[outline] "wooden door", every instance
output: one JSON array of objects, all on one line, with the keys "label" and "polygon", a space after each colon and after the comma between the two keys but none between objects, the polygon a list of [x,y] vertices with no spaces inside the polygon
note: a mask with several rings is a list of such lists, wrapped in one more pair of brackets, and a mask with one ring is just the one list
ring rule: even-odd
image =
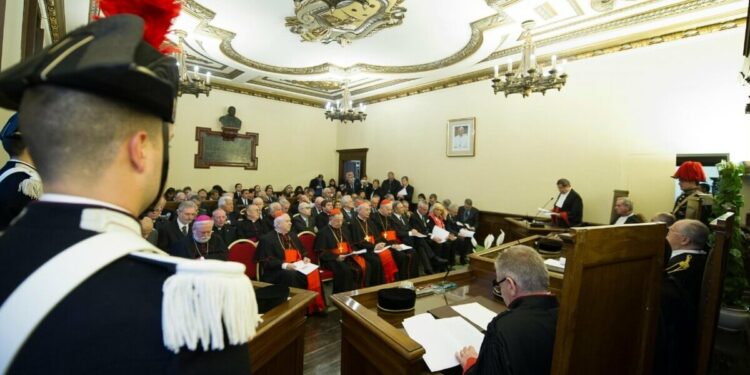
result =
[{"label": "wooden door", "polygon": [[338,184],[343,184],[345,181],[345,175],[347,171],[354,171],[355,179],[361,179],[362,176],[366,176],[366,170],[367,148],[362,148],[360,149],[354,149],[336,150],[339,154]]}]

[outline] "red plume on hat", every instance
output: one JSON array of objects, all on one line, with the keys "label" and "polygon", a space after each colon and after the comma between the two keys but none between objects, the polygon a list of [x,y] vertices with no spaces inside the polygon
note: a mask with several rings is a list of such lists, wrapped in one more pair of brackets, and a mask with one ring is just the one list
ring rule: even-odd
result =
[{"label": "red plume on hat", "polygon": [[132,14],[141,17],[145,22],[143,39],[156,49],[163,53],[173,52],[174,47],[168,47],[162,48],[162,44],[165,39],[173,20],[180,14],[181,4],[178,0],[99,0],[99,6],[102,12],[107,16],[111,16],[119,14]]},{"label": "red plume on hat", "polygon": [[694,182],[706,180],[705,174],[701,163],[696,161],[684,161],[672,177],[673,178],[678,179],[686,181],[694,181]]}]

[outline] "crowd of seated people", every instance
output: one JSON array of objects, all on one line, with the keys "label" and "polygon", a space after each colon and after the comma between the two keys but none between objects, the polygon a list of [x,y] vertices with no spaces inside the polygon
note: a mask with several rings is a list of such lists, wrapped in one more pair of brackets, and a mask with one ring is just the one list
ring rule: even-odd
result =
[{"label": "crowd of seated people", "polygon": [[[239,239],[248,239],[265,247],[262,243],[272,233],[278,233],[276,219],[286,213],[291,223],[288,233],[296,237],[298,233],[311,232],[316,234],[315,251],[322,267],[334,272],[334,292],[338,292],[436,273],[466,262],[466,255],[472,251],[471,239],[458,236],[463,223],[474,229],[478,223],[478,211],[472,207],[470,198],[461,208],[447,200],[445,208],[432,193],[429,200],[421,199],[413,203],[414,189],[405,175],[399,181],[391,171],[382,184],[376,179],[370,184],[366,176],[356,180],[351,172],[339,183],[332,179],[326,183],[322,175],[312,179],[307,187],[287,185],[279,192],[271,185],[256,185],[248,190],[239,182],[226,192],[220,185],[194,191],[189,185],[182,189],[168,188],[160,201],[141,218],[143,236],[163,250],[174,255],[192,258],[227,259],[229,245]],[[446,239],[431,234],[436,225],[450,233]],[[265,273],[268,262],[258,259]],[[358,250],[366,250],[363,254],[349,254]],[[275,280],[293,280],[293,278],[279,278]],[[165,206],[175,207],[169,211]]]}]

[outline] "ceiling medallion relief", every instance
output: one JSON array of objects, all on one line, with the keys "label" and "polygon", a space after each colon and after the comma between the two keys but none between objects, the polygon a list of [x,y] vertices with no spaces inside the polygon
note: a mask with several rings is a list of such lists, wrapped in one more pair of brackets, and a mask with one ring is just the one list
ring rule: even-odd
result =
[{"label": "ceiling medallion relief", "polygon": [[319,42],[325,44],[336,42],[343,46],[350,44],[352,41],[370,36],[380,30],[401,25],[403,21],[406,8],[400,6],[404,0],[294,0],[295,6],[295,16],[286,18],[286,25],[292,33],[299,34],[304,42]]}]

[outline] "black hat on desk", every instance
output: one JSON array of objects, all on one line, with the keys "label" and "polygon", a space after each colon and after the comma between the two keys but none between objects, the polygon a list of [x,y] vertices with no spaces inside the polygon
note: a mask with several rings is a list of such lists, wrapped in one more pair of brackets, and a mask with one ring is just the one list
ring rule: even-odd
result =
[{"label": "black hat on desk", "polygon": [[260,288],[255,290],[255,295],[258,306],[258,312],[263,314],[269,311],[275,307],[288,300],[290,290],[288,287],[281,285],[276,284]]},{"label": "black hat on desk", "polygon": [[552,254],[560,252],[564,244],[562,240],[548,237],[545,237],[538,240],[536,244],[538,249],[540,253],[547,254]]},{"label": "black hat on desk", "polygon": [[168,122],[174,122],[174,116],[177,90],[178,72],[175,59],[162,53],[144,40],[144,19],[133,14],[120,14],[104,18],[71,32],[62,40],[47,48],[39,54],[0,73],[0,107],[18,110],[25,89],[42,84],[55,85],[84,91],[122,101],[144,111],[158,116]]},{"label": "black hat on desk", "polygon": [[378,302],[377,306],[379,310],[396,313],[410,311],[414,309],[416,298],[416,293],[413,289],[400,288],[396,287],[392,288],[382,289],[378,291]]}]

